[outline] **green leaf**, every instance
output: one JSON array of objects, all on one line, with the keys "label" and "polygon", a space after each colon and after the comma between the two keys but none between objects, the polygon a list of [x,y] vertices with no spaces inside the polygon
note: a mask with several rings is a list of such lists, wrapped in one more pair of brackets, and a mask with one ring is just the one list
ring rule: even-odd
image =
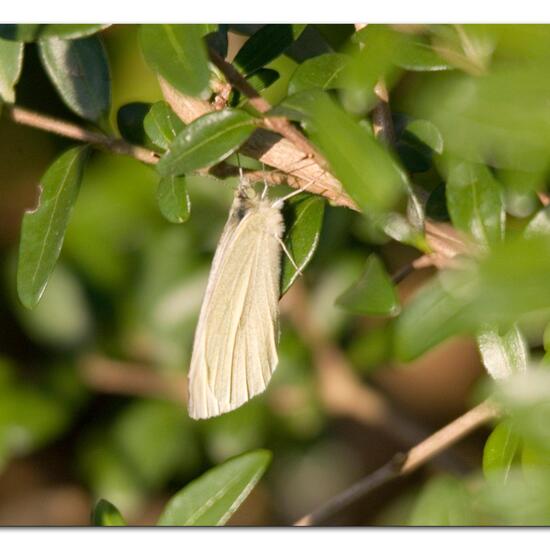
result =
[{"label": "green leaf", "polygon": [[182,131],[185,126],[181,119],[177,116],[166,102],[161,101],[154,104],[146,115],[143,123],[144,129],[150,139],[154,144],[162,149],[168,149],[175,137]]},{"label": "green leaf", "polygon": [[54,268],[60,253],[65,233],[78,192],[82,176],[83,169],[88,150],[86,146],[71,148],[61,155],[48,169],[41,182],[41,194],[36,210],[26,212],[23,216],[17,275],[18,294],[21,301],[27,308],[33,308],[39,301],[45,289],[50,275]]},{"label": "green leaf", "polygon": [[505,215],[503,195],[500,185],[494,178],[488,168],[482,165],[466,163],[461,163],[451,169],[448,179],[446,192],[447,200],[447,205],[453,224],[456,228],[473,236],[475,240],[481,244],[490,245],[503,239],[505,227]]},{"label": "green leaf", "polygon": [[463,483],[456,478],[446,475],[442,475],[430,480],[425,486],[413,509],[409,524],[416,526],[467,526],[476,524],[475,518],[472,512],[471,499]]},{"label": "green leaf", "polygon": [[10,103],[15,102],[15,94],[14,87],[18,80],[20,75],[23,61],[23,43],[0,39],[0,100]]},{"label": "green leaf", "polygon": [[[259,93],[270,86],[272,84],[279,79],[279,72],[272,69],[262,68],[246,77],[246,79],[251,86]],[[249,98],[242,98],[240,92],[237,90],[233,90],[231,95],[230,106],[236,106],[245,103]]]},{"label": "green leaf", "polygon": [[371,254],[367,260],[364,272],[359,280],[356,282],[337,299],[336,304],[342,307],[352,313],[363,315],[379,315],[394,316],[398,314],[400,310],[399,301],[392,282],[380,258],[375,254]]},{"label": "green leaf", "polygon": [[402,162],[408,171],[413,173],[424,172],[430,169],[432,165],[432,158],[434,153],[442,154],[443,149],[443,139],[441,134],[434,124],[425,120],[414,120],[407,125],[397,141],[396,145],[396,149]]},{"label": "green leaf", "polygon": [[311,260],[318,245],[320,233],[322,228],[325,204],[325,200],[318,196],[306,195],[297,195],[288,200],[285,209],[285,224],[287,228],[284,241],[286,247],[300,271],[297,272],[288,257],[284,256],[281,274],[281,295],[289,289]]},{"label": "green leaf", "polygon": [[442,59],[439,54],[435,52],[431,44],[421,37],[411,37],[407,42],[407,46],[398,49],[395,56],[395,63],[399,66],[407,70],[424,72],[429,71],[440,71],[452,69],[452,66]]},{"label": "green leaf", "polygon": [[336,53],[328,53],[307,60],[297,67],[290,80],[288,90],[289,95],[313,88],[319,88],[325,90],[335,89],[342,85],[340,79],[344,69],[349,62],[349,56]]},{"label": "green leaf", "polygon": [[173,223],[183,223],[190,217],[191,205],[189,194],[187,188],[186,178],[183,176],[168,176],[160,179],[157,192],[157,199],[160,211],[167,220]]},{"label": "green leaf", "polygon": [[120,512],[112,503],[104,499],[100,499],[92,510],[92,525],[97,526],[126,526],[127,524]]},{"label": "green leaf", "polygon": [[150,67],[179,91],[187,95],[196,96],[205,99],[209,96],[209,85],[210,73],[206,48],[202,37],[204,29],[202,25],[159,25],[143,24],[140,28],[140,45],[146,61]]},{"label": "green leaf", "polygon": [[106,53],[102,43],[96,35],[86,38],[70,41],[57,38],[40,40],[39,45],[40,58],[52,82],[68,107],[80,116],[94,122],[102,122],[108,114],[111,98],[109,68]]},{"label": "green leaf", "polygon": [[26,42],[32,42],[38,37],[40,29],[43,26],[39,24],[0,24],[0,37],[7,40]]},{"label": "green leaf", "polygon": [[406,189],[406,179],[403,173],[389,152],[363,127],[341,109],[323,91],[313,95],[311,91],[302,93],[309,94],[310,101],[307,107],[311,119],[307,125],[312,139],[327,159],[334,173],[349,194],[365,212],[384,212],[391,209]]},{"label": "green leaf", "polygon": [[503,379],[516,372],[522,372],[526,370],[529,361],[527,345],[523,336],[515,323],[509,330],[505,331],[499,330],[497,326],[487,326],[477,334],[477,341],[483,364],[490,376],[495,379]]},{"label": "green leaf", "polygon": [[490,435],[485,444],[483,452],[483,471],[486,478],[494,479],[504,483],[507,481],[512,465],[518,456],[521,440],[518,434],[513,428],[511,420],[507,419],[498,423]]},{"label": "green leaf", "polygon": [[39,39],[55,37],[66,39],[74,39],[89,36],[98,32],[109,26],[111,26],[107,24],[12,24],[0,24],[0,37],[9,40],[13,40],[27,42],[33,42]]},{"label": "green leaf", "polygon": [[550,268],[550,238],[534,237],[528,239],[516,238],[494,246],[489,254],[478,262],[464,261],[460,269],[441,271],[413,297],[396,322],[396,353],[403,360],[411,360],[450,336],[458,334],[474,334],[488,324],[502,326],[515,323],[521,315],[550,308],[550,290],[547,279]]},{"label": "green leaf", "polygon": [[149,141],[144,128],[144,120],[151,107],[150,103],[136,102],[131,102],[120,107],[117,113],[117,125],[121,135],[125,140],[138,145],[150,146]]},{"label": "green leaf", "polygon": [[224,159],[236,150],[250,135],[255,127],[254,118],[245,112],[237,110],[226,109],[206,114],[194,121],[181,131],[172,143],[169,150],[161,159],[157,165],[157,170],[162,176],[179,175],[185,174],[197,169],[215,164]]},{"label": "green leaf", "polygon": [[244,45],[239,51],[233,62],[236,67],[246,75],[248,75],[263,67],[280,55],[298,38],[305,28],[305,25],[276,24],[269,24],[264,26],[250,37]]},{"label": "green leaf", "polygon": [[267,468],[271,460],[271,453],[266,450],[255,450],[231,459],[207,472],[186,486],[169,501],[158,522],[159,525],[170,526],[211,526],[224,525],[255,486]]},{"label": "green leaf", "polygon": [[528,224],[525,229],[524,234],[527,238],[535,236],[550,236],[550,205],[538,211]]}]

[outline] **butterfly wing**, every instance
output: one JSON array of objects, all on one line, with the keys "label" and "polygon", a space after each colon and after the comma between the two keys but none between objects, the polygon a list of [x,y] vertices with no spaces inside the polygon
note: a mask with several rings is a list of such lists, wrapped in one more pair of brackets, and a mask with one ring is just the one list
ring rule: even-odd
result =
[{"label": "butterfly wing", "polygon": [[277,364],[278,311],[281,251],[278,241],[284,229],[281,212],[265,201],[258,200],[248,204],[244,217],[240,220],[235,206],[225,227],[216,252],[196,331],[189,377],[189,413],[192,418],[206,418],[227,412],[238,407],[265,389]]}]

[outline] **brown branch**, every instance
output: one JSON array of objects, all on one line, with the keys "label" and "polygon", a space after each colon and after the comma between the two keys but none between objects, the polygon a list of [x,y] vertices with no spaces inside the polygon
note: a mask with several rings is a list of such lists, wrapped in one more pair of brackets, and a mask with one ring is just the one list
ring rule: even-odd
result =
[{"label": "brown branch", "polygon": [[353,503],[363,498],[386,483],[407,475],[416,470],[435,456],[448,448],[474,430],[499,416],[499,410],[491,401],[485,401],[430,436],[404,454],[399,453],[384,465],[330,500],[314,511],[301,518],[293,525],[300,526],[307,526],[320,525]]},{"label": "brown branch", "polygon": [[5,110],[10,119],[19,124],[29,126],[72,139],[92,144],[115,153],[129,156],[148,164],[154,164],[158,162],[159,156],[155,152],[142,147],[131,144],[121,139],[113,138],[101,133],[85,129],[75,124],[54,118],[18,106],[6,107]]}]

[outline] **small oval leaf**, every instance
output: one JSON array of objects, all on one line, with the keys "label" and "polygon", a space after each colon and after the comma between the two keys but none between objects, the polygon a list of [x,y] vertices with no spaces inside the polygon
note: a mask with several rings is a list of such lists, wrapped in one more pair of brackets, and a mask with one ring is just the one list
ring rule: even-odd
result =
[{"label": "small oval leaf", "polygon": [[224,525],[248,495],[257,483],[267,468],[271,460],[271,455],[270,451],[259,449],[231,459],[207,472],[187,485],[169,501],[159,520],[157,525],[168,526],[215,526]]},{"label": "small oval leaf", "polygon": [[175,137],[182,131],[185,126],[181,120],[174,112],[167,102],[161,101],[154,104],[146,115],[143,122],[145,131],[150,139],[154,144],[162,149],[168,149]]},{"label": "small oval leaf", "polygon": [[163,156],[157,165],[157,170],[162,176],[177,175],[185,174],[202,167],[210,166],[224,159],[236,150],[250,135],[255,127],[254,118],[243,111],[224,109],[226,110],[209,113],[195,120],[180,132],[170,147],[169,151]]},{"label": "small oval leaf", "polygon": [[307,25],[275,24],[266,24],[250,37],[239,51],[233,62],[236,67],[247,76],[272,61],[281,54],[298,38]]},{"label": "small oval leaf", "polygon": [[183,223],[189,218],[191,209],[191,204],[186,181],[185,176],[168,176],[160,179],[157,192],[157,199],[160,211],[167,220],[173,223]]},{"label": "small oval leaf", "polygon": [[15,102],[15,94],[14,87],[18,80],[21,72],[23,57],[23,43],[19,42],[0,39],[0,100],[10,103]]},{"label": "small oval leaf", "polygon": [[344,69],[349,61],[349,57],[345,55],[336,53],[328,53],[304,61],[294,72],[289,83],[288,94],[291,95],[306,90],[314,88],[319,88],[324,90],[337,89],[341,84],[340,78]]},{"label": "small oval leaf", "polygon": [[296,279],[312,259],[318,244],[323,221],[325,202],[321,197],[309,195],[298,195],[287,201],[285,209],[286,225],[287,229],[284,240],[285,245],[299,271],[295,269],[288,257],[284,254],[281,274],[281,294],[285,293],[292,285]]},{"label": "small oval leaf", "polygon": [[111,503],[104,499],[100,499],[95,506],[92,512],[92,525],[97,526],[126,526],[127,524],[119,510]]},{"label": "small oval leaf", "polygon": [[483,472],[486,478],[496,479],[503,483],[507,481],[513,463],[518,458],[521,440],[520,436],[513,429],[511,421],[509,419],[499,422],[486,441],[483,452]]},{"label": "small oval leaf", "polygon": [[400,310],[399,301],[394,287],[390,277],[386,271],[382,262],[376,254],[371,254],[367,260],[364,272],[358,281],[356,282],[340,296],[336,299],[336,304],[352,313],[364,315],[379,315],[394,316],[398,314]]},{"label": "small oval leaf", "polygon": [[120,107],[117,113],[117,125],[120,133],[123,138],[131,143],[139,145],[150,146],[144,127],[144,120],[151,107],[150,103],[138,102],[131,102]]},{"label": "small oval leaf", "polygon": [[455,227],[473,236],[476,241],[487,246],[501,241],[504,236],[505,220],[505,213],[503,195],[500,185],[494,178],[487,167],[470,163],[461,163],[451,169],[448,179],[446,193],[448,210]]},{"label": "small oval leaf", "polygon": [[405,47],[400,48],[396,53],[395,60],[397,65],[407,70],[412,71],[424,72],[429,71],[442,71],[452,69],[452,66],[442,59],[438,53],[433,48],[431,44],[417,37],[410,37]]},{"label": "small oval leaf", "polygon": [[70,149],[64,153],[51,165],[42,179],[41,185],[42,189],[37,209],[24,213],[22,225],[18,264],[17,285],[19,298],[25,307],[32,308],[37,304],[44,291],[51,273],[54,268],[60,253],[66,229],[77,197],[88,148],[80,146]]},{"label": "small oval leaf", "polygon": [[210,72],[205,44],[202,37],[204,30],[202,25],[159,25],[143,24],[140,29],[140,43],[145,58],[149,66],[182,93],[207,99],[209,93],[209,86]]},{"label": "small oval leaf", "polygon": [[509,330],[504,331],[495,326],[487,326],[477,334],[477,341],[483,364],[490,376],[494,379],[503,379],[515,373],[526,371],[529,360],[527,344],[516,323]]},{"label": "small oval leaf", "polygon": [[107,116],[110,106],[111,97],[109,69],[107,57],[102,43],[97,36],[76,40],[66,40],[55,38],[39,41],[40,58],[49,76],[57,90],[68,107],[80,116],[94,122],[100,122]]}]

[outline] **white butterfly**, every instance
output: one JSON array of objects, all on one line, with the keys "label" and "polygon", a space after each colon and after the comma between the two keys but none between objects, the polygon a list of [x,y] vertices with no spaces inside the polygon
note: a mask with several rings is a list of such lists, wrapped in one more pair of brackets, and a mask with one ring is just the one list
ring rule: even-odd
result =
[{"label": "white butterfly", "polygon": [[281,238],[285,229],[281,210],[284,200],[302,190],[272,202],[266,196],[267,186],[260,197],[243,178],[237,191],[214,257],[196,331],[189,375],[189,415],[196,419],[213,417],[235,409],[265,389],[278,363],[277,345],[278,341],[278,306],[280,291],[281,251],[288,253]]}]

